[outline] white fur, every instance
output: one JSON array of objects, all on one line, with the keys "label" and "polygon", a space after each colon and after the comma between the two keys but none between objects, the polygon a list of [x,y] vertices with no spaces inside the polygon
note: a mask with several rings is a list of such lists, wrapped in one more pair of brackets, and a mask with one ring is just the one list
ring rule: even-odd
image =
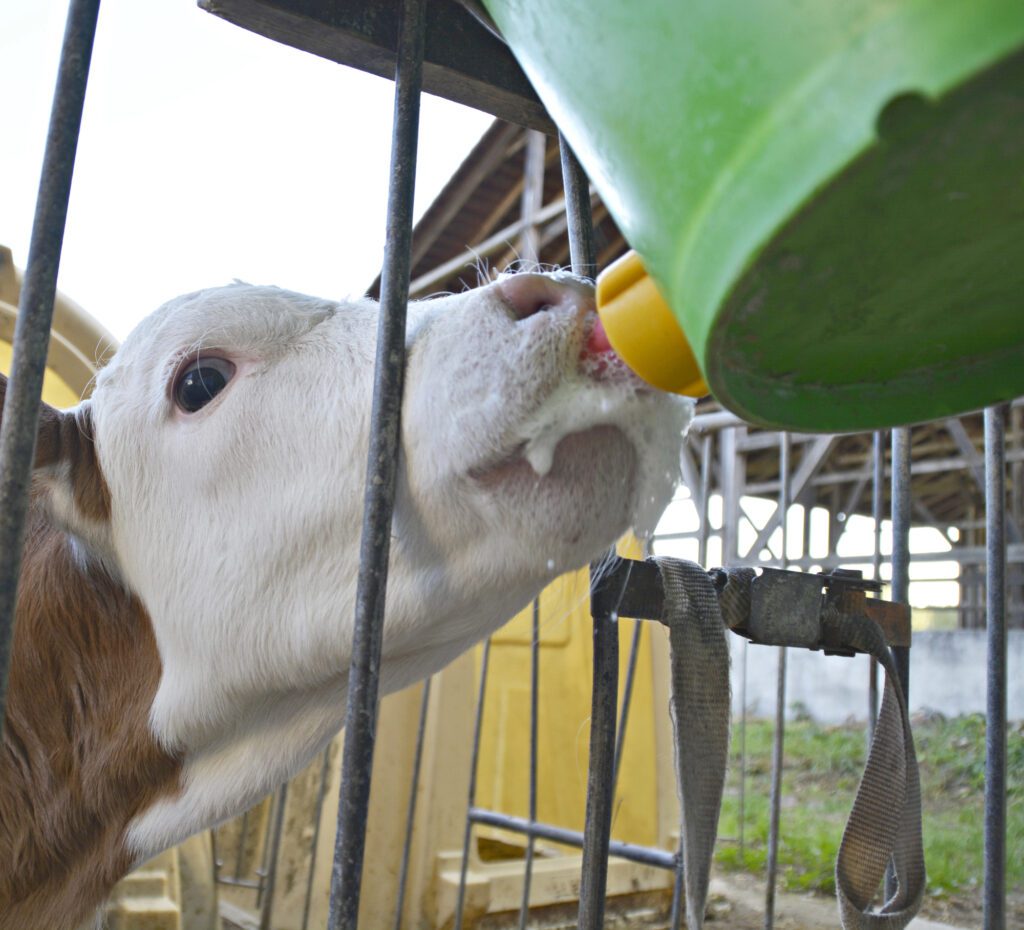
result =
[{"label": "white fur", "polygon": [[[164,672],[151,712],[151,729],[165,746],[185,755],[184,792],[141,815],[127,837],[140,860],[242,809],[300,768],[342,724],[352,631],[378,306],[367,300],[333,304],[274,288],[239,285],[182,296],[143,321],[99,377],[93,403],[98,454],[113,499],[110,542],[120,576],[142,599],[153,621]],[[428,676],[509,618],[557,574],[585,565],[638,519],[649,529],[672,493],[690,404],[649,390],[621,372],[598,382],[580,367],[580,352],[593,312],[592,292],[574,281],[562,281],[548,310],[517,320],[499,284],[411,305],[399,486],[393,525],[381,686],[386,693]],[[238,373],[214,402],[191,416],[174,409],[169,386],[182,361],[203,352],[233,359]]]}]

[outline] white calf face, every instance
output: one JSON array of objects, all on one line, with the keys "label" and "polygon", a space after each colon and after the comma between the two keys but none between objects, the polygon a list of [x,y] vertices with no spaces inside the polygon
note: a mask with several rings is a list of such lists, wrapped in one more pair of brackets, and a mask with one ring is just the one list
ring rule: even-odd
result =
[{"label": "white calf face", "polygon": [[[165,671],[151,718],[160,739],[194,757],[226,758],[247,728],[262,727],[267,744],[291,739],[297,767],[340,723],[342,690],[350,653],[378,309],[371,301],[331,303],[273,288],[238,285],[179,297],[141,323],[99,378],[94,398],[97,449],[112,499],[110,557],[150,611]],[[689,404],[644,387],[589,339],[594,320],[592,290],[581,283],[530,275],[411,306],[400,482],[393,527],[382,685],[388,691],[428,675],[521,608],[556,574],[585,565],[631,526],[648,530],[673,491]],[[197,359],[210,359],[228,379],[223,391],[195,413],[184,412],[174,401],[181,372]]]}]

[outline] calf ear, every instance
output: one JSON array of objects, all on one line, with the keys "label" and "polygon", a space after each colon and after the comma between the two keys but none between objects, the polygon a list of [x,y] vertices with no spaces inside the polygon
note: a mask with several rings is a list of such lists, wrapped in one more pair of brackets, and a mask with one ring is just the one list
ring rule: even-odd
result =
[{"label": "calf ear", "polygon": [[[51,503],[56,515],[74,529],[81,518],[94,523],[107,521],[110,513],[110,496],[100,466],[95,445],[91,404],[86,401],[70,411],[61,411],[41,401],[37,432],[34,469],[51,492]],[[0,405],[4,403],[8,379],[0,374]]]}]

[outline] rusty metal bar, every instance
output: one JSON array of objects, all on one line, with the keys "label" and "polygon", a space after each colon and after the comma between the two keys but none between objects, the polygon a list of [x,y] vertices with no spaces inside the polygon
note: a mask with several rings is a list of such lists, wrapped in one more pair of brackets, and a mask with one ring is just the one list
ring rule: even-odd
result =
[{"label": "rusty metal bar", "polygon": [[356,601],[353,653],[349,673],[337,838],[332,872],[329,930],[355,930],[357,925],[378,707],[379,672],[390,545],[400,443],[400,417],[405,365],[405,339],[424,38],[425,0],[404,0],[398,43],[387,224],[367,472]]},{"label": "rusty metal bar", "polygon": [[[531,657],[530,721],[528,788],[528,811],[529,821],[532,825],[537,819],[537,783],[539,703],[539,650],[540,628],[540,598],[536,597],[533,603],[532,616]],[[519,919],[519,930],[526,930],[529,913],[529,901],[532,882],[535,848],[535,835],[529,832],[527,839],[523,886]]]},{"label": "rusty metal bar", "polygon": [[[764,925],[765,930],[772,930],[774,923],[774,912],[776,891],[784,752],[787,651],[785,646],[778,649],[776,713],[773,745],[770,795],[770,813],[767,858],[766,891]],[[787,520],[790,503],[790,446],[788,434],[784,432],[779,434],[780,470],[780,487],[777,511],[782,534],[780,568],[785,569],[787,564]]]},{"label": "rusty metal bar", "polygon": [[0,738],[3,734],[4,712],[26,515],[42,389],[58,275],[80,127],[99,10],[100,0],[72,0],[69,6],[34,215],[27,267],[22,285],[12,347],[11,374],[5,395],[0,437],[0,585]]},{"label": "rusty metal bar", "polygon": [[[490,826],[582,849],[586,841],[584,833],[540,822],[532,822],[526,819],[481,808],[472,807],[469,812],[469,819],[472,823]],[[677,855],[661,849],[616,841],[610,841],[610,853],[616,857],[666,870],[676,869]]]},{"label": "rusty metal bar", "polygon": [[1005,419],[1006,410],[1003,406],[985,409],[984,418],[985,452],[986,544],[988,553],[986,575],[987,623],[987,696],[984,840],[983,930],[1005,930],[1006,922],[1007,710],[1007,629],[1005,604],[1006,572]]},{"label": "rusty metal bar", "polygon": [[472,813],[475,803],[479,756],[486,691],[488,676],[491,641],[489,638],[484,645],[482,657],[479,689],[470,764],[470,778],[468,790],[467,815],[464,830],[460,874],[453,925],[454,930],[462,930],[467,876],[470,854],[470,846],[473,822]]},{"label": "rusty metal bar", "polygon": [[398,889],[395,912],[394,930],[400,930],[405,902],[412,843],[415,821],[418,791],[421,771],[431,684],[431,679],[427,678],[423,683],[411,782],[402,857],[399,874]]}]

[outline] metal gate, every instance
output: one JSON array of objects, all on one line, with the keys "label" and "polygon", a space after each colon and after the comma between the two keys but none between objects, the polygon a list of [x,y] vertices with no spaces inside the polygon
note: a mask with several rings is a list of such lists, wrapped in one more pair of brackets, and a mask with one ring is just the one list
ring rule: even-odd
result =
[{"label": "metal gate", "polygon": [[[410,240],[420,93],[422,85],[427,0],[403,0],[396,52],[394,126],[385,258],[382,276],[380,324],[356,614],[356,628],[344,740],[345,746],[329,923],[331,930],[348,930],[357,926],[378,701],[378,676],[404,365],[404,336],[410,262]],[[16,590],[38,411],[66,214],[99,0],[71,0],[14,343],[13,365],[0,434],[0,551],[7,553],[0,568],[0,701],[5,695]],[[583,848],[578,924],[589,930],[603,926],[608,855],[623,856],[677,873],[674,925],[678,926],[680,855],[610,842],[611,802],[630,690],[621,712],[616,705],[618,665],[617,602],[604,601],[594,612],[594,681],[586,824],[582,835],[536,821],[534,800],[526,822],[475,807],[471,788],[465,831],[467,848],[473,824],[493,824],[525,834],[531,843],[540,836]],[[985,411],[985,478],[987,535],[988,699],[984,923],[987,930],[1005,928],[1006,721],[1005,526],[1005,406]],[[909,429],[892,432],[893,598],[904,603],[907,598],[911,504]],[[573,272],[592,275],[595,269],[588,182],[565,140],[561,143]],[[495,107],[543,127],[546,120],[525,91],[517,102],[507,91]],[[773,796],[773,846],[777,841],[782,729],[779,721]],[[781,445],[780,512],[785,512],[790,490],[788,442]],[[905,689],[910,682],[906,649],[894,649]],[[533,853],[528,855],[521,926],[525,926]],[[769,863],[768,922],[771,926],[774,856]],[[204,5],[219,12],[246,4],[210,1]],[[877,500],[882,471],[876,456],[874,477]],[[780,653],[780,697],[785,668],[785,651]],[[455,925],[461,925],[461,903]]]}]

